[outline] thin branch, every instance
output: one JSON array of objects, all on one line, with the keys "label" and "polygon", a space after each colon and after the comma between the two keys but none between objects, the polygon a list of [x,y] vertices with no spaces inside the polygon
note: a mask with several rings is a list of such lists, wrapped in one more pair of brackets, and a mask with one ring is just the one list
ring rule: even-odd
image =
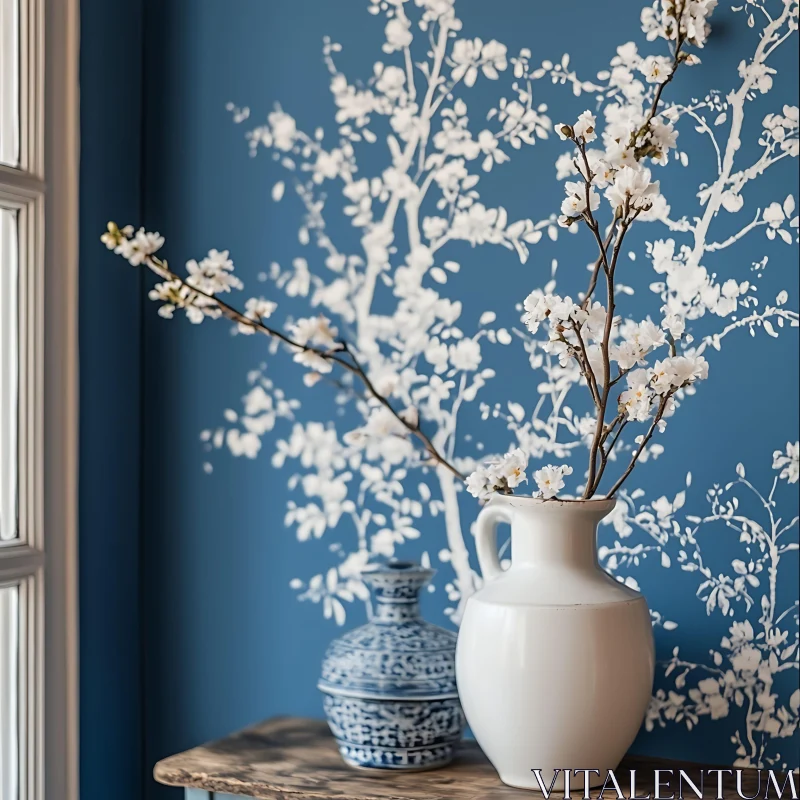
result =
[{"label": "thin branch", "polygon": [[587,350],[581,334],[579,324],[573,320],[572,327],[577,339],[581,358],[578,363],[589,387],[594,402],[597,408],[600,409],[600,396],[596,378],[590,363]]},{"label": "thin branch", "polygon": [[592,270],[591,276],[588,288],[581,305],[582,310],[588,310],[592,295],[595,289],[600,269],[603,264],[605,254],[610,246],[614,236],[617,220],[615,218],[610,225],[607,236],[600,246],[600,253]]},{"label": "thin branch", "polygon": [[589,469],[586,488],[584,494],[585,499],[591,497],[596,479],[596,462],[602,434],[611,386],[609,350],[614,317],[615,307],[614,276],[620,250],[630,223],[626,221],[629,210],[627,200],[612,254],[611,261],[606,271],[607,299],[606,320],[601,348],[603,364],[603,391],[594,435],[590,450]]},{"label": "thin branch", "polygon": [[[601,463],[592,488],[593,493],[597,492],[607,464],[617,442],[628,421],[622,414],[619,414],[606,429],[600,447]],[[620,423],[612,440],[608,448],[604,448],[605,442],[618,423]]]},{"label": "thin branch", "polygon": [[[206,292],[187,283],[178,275],[170,270],[166,263],[151,255],[146,258],[145,262],[150,269],[165,280],[178,282],[189,291],[205,298],[213,303],[227,319],[247,326],[265,335],[277,339],[297,351],[312,353],[352,373],[362,382],[370,396],[392,413],[404,428],[421,442],[431,459],[451,472],[462,481],[466,477],[458,470],[438,451],[429,438],[420,428],[418,423],[410,423],[394,408],[387,398],[378,392],[348,344],[344,341],[339,341],[340,350],[326,350],[297,342],[282,332],[264,323],[261,318],[253,320],[215,295]],[[345,353],[350,360],[340,357],[339,352]]]},{"label": "thin branch", "polygon": [[426,450],[433,460],[446,468],[461,480],[466,479],[464,475],[448,462],[446,458],[440,454],[430,439],[419,427],[419,423],[413,424],[404,419],[393,407],[386,397],[379,393],[371,381],[347,342],[341,341],[344,351],[351,357],[354,367],[354,372],[364,384],[370,395],[391,412],[396,419],[423,444]]},{"label": "thin branch", "polygon": [[675,390],[671,390],[665,394],[659,404],[657,412],[647,433],[643,438],[633,455],[629,464],[622,476],[618,479],[607,494],[606,498],[611,499],[633,470],[641,454],[653,435],[666,409],[667,405]]}]

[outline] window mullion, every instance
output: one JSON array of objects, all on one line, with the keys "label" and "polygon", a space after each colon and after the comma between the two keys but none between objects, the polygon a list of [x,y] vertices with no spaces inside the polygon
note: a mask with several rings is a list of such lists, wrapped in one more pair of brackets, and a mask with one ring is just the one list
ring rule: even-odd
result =
[{"label": "window mullion", "polygon": [[23,544],[0,545],[0,585],[4,585],[34,574],[44,566],[44,554],[39,550]]}]

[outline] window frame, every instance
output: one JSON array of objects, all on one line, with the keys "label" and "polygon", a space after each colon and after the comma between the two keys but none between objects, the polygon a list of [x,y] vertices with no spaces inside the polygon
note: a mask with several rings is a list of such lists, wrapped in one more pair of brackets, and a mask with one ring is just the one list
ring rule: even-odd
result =
[{"label": "window frame", "polygon": [[19,163],[15,168],[0,164],[0,204],[17,210],[18,248],[19,345],[18,392],[18,538],[0,544],[0,585],[17,585],[19,594],[19,800],[78,800],[77,545],[77,439],[78,127],[78,55],[79,15],[78,0],[19,0],[20,107]]}]

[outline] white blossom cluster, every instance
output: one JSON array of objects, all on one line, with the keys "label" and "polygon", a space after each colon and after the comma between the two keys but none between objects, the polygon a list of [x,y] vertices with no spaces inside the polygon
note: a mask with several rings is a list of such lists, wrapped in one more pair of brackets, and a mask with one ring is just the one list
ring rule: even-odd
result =
[{"label": "white blossom cluster", "polygon": [[710,26],[707,20],[718,4],[717,0],[655,0],[652,6],[644,8],[641,15],[642,27],[649,41],[661,38],[674,42],[680,38],[697,47],[703,47],[710,32]]},{"label": "white blossom cluster", "polygon": [[565,486],[564,477],[572,474],[573,470],[572,466],[566,465],[556,466],[552,465],[548,465],[541,468],[534,473],[534,479],[539,490],[538,495],[543,499],[554,499]]},{"label": "white blossom cluster", "polygon": [[[699,63],[680,49],[686,41],[702,48],[707,30],[706,18],[714,8],[714,3],[664,4],[644,11],[643,26],[650,40],[660,37],[676,41],[674,59],[658,56],[640,57],[633,44],[619,49],[610,80],[626,87],[623,101],[607,104],[601,140],[605,149],[587,147],[598,139],[597,117],[588,109],[571,125],[561,123],[555,127],[561,139],[574,142],[575,148],[561,170],[579,179],[566,181],[559,223],[567,228],[582,220],[595,234],[601,247],[597,271],[602,267],[612,297],[618,249],[627,230],[638,218],[654,220],[664,215],[668,207],[646,162],[666,164],[671,150],[677,145],[677,132],[670,117],[660,115],[659,102],[661,90],[681,63]],[[589,480],[592,484],[598,443],[602,449],[610,387],[625,376],[628,388],[619,395],[618,406],[625,420],[644,422],[655,416],[654,423],[662,432],[675,407],[673,395],[709,373],[705,359],[690,352],[678,356],[676,345],[685,331],[684,316],[665,304],[660,327],[648,319],[638,322],[613,318],[613,312],[587,295],[579,304],[570,298],[535,290],[525,299],[523,322],[530,333],[536,335],[542,322],[548,322],[548,338],[542,350],[557,357],[562,368],[575,358],[583,380],[589,387],[600,419],[592,440]],[[601,191],[609,204],[611,217],[608,230],[617,237],[614,251],[601,241],[600,227],[594,214],[601,208]],[[741,290],[735,285],[716,288],[718,306],[734,302]],[[648,354],[669,343],[672,354],[644,370]],[[544,497],[556,496],[551,486],[563,488],[567,465],[562,465],[559,479],[540,489]],[[652,99],[634,73],[643,75],[647,83],[659,86]],[[479,468],[475,480],[476,486],[486,486]],[[596,489],[590,485],[585,496],[590,496]],[[616,375],[611,374],[612,361],[616,366]]]},{"label": "white blossom cluster", "polygon": [[147,257],[156,253],[164,244],[164,237],[157,233],[147,232],[143,227],[134,232],[134,226],[128,225],[118,230],[116,226],[110,223],[106,232],[102,234],[101,239],[108,249],[121,256],[133,266],[138,266],[144,263]]},{"label": "white blossom cluster", "polygon": [[526,471],[529,457],[521,449],[517,448],[503,456],[489,460],[468,476],[466,482],[467,490],[475,497],[481,500],[487,500],[491,494],[498,491],[507,493],[527,481]]}]

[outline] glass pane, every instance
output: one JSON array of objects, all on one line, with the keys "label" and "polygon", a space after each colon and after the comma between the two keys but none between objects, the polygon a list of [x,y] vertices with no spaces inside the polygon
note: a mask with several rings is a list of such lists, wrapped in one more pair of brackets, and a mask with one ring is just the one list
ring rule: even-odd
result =
[{"label": "glass pane", "polygon": [[0,208],[0,542],[17,538],[17,451],[18,355],[18,232],[16,211]]},{"label": "glass pane", "polygon": [[0,800],[18,800],[19,767],[18,714],[19,703],[18,692],[19,636],[18,586],[0,586]]},{"label": "glass pane", "polygon": [[20,111],[19,30],[19,0],[0,0],[0,163],[16,167],[19,163]]}]

